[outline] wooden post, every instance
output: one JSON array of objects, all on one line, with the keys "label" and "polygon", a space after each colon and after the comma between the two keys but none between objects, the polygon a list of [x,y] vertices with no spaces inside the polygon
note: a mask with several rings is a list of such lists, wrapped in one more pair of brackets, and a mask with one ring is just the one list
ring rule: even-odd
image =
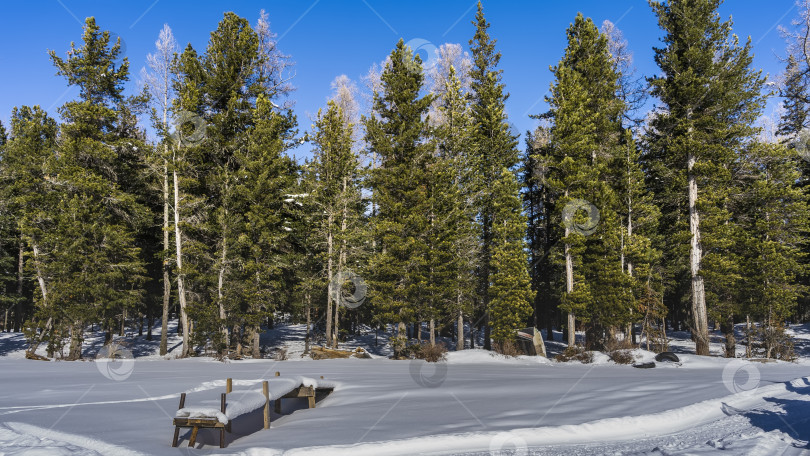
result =
[{"label": "wooden post", "polygon": [[[221,397],[221,411],[224,415],[226,412],[226,394],[222,392]],[[220,448],[225,448],[224,440],[225,436],[224,431],[224,427],[220,432]]]},{"label": "wooden post", "polygon": [[[172,445],[172,447],[176,447],[178,442],[180,427],[178,426],[177,425],[174,434]],[[178,410],[184,408],[185,399],[186,397],[186,393],[181,393],[179,406]]]},{"label": "wooden post", "polygon": [[308,408],[315,408],[315,392],[313,388],[312,394],[308,396]]},{"label": "wooden post", "polygon": [[280,376],[280,372],[278,371],[276,371],[275,374],[275,376],[278,376],[276,377]]},{"label": "wooden post", "polygon": [[269,402],[269,386],[268,381],[263,381],[262,384],[263,395],[265,396],[266,401],[264,407],[264,429],[269,429],[270,425],[269,408],[270,407]]},{"label": "wooden post", "polygon": [[230,394],[232,391],[232,378],[227,378],[226,383],[226,393]]}]

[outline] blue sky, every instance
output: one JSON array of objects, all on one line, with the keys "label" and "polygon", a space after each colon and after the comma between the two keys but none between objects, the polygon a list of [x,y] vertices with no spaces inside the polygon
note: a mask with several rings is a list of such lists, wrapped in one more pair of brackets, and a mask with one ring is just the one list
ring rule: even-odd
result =
[{"label": "blue sky", "polygon": [[[261,8],[268,11],[272,30],[279,35],[279,47],[296,62],[294,106],[302,130],[309,129],[311,117],[330,95],[330,82],[341,73],[358,82],[373,63],[382,61],[399,40],[423,39],[436,46],[449,42],[462,44],[465,49],[474,29],[471,23],[476,9],[474,0],[446,0],[397,2],[381,0],[351,0],[251,1],[229,2],[155,0],[125,2],[45,0],[3,3],[0,24],[0,118],[6,126],[13,106],[38,104],[55,117],[57,108],[77,95],[56,73],[46,53],[49,48],[64,56],[72,41],[80,42],[83,18],[94,15],[99,26],[122,37],[132,73],[128,91],[134,91],[138,74],[164,23],[168,23],[181,47],[190,42],[201,53],[225,11],[233,11],[255,23]],[[527,116],[547,110],[544,98],[553,79],[548,67],[558,62],[565,47],[565,30],[579,10],[600,25],[605,18],[615,23],[627,39],[640,75],[653,75],[658,71],[652,59],[652,46],[659,46],[661,34],[650,8],[644,0],[530,1],[484,1],[485,14],[492,25],[490,31],[502,53],[503,80],[510,95],[506,109],[514,127],[522,133],[536,124]],[[721,8],[721,16],[734,19],[734,31],[743,40],[750,36],[755,49],[754,66],[773,76],[783,69],[778,57],[785,54],[785,43],[777,31],[779,25],[788,26],[798,12],[792,0],[728,0]],[[296,155],[307,154],[301,149]]]}]

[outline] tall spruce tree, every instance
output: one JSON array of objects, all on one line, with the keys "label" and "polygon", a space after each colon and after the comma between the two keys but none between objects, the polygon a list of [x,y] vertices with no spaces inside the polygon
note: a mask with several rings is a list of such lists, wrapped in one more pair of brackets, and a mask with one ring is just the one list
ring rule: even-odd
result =
[{"label": "tall spruce tree", "polygon": [[[709,355],[706,273],[719,277],[735,273],[740,267],[726,249],[733,244],[734,227],[729,222],[731,215],[727,202],[732,183],[733,164],[742,145],[759,131],[754,125],[761,112],[764,101],[760,91],[763,81],[759,73],[750,69],[752,57],[750,40],[743,46],[731,32],[731,21],[721,21],[718,12],[721,0],[673,0],[666,3],[654,1],[650,4],[665,35],[662,39],[664,47],[654,49],[656,62],[661,70],[661,75],[649,79],[653,95],[660,100],[661,106],[651,123],[647,138],[649,150],[645,158],[650,183],[663,214],[662,235],[667,239],[665,260],[677,267],[668,271],[672,292],[668,297],[676,305],[687,297],[683,295],[686,287],[691,305],[691,325],[696,342],[696,354]],[[713,289],[714,296],[729,295],[719,286]]]},{"label": "tall spruce tree", "polygon": [[552,69],[556,77],[547,100],[551,108],[543,117],[551,120],[549,156],[543,159],[547,169],[546,184],[556,195],[556,218],[564,230],[562,234],[565,287],[561,308],[568,312],[567,341],[570,346],[575,343],[575,317],[589,323],[587,340],[597,348],[604,343],[607,329],[629,323],[628,281],[621,268],[621,222],[618,212],[621,206],[616,186],[622,167],[617,168],[617,157],[623,155],[622,141],[626,140],[621,122],[626,105],[617,97],[618,75],[608,49],[608,40],[590,20],[579,14],[567,30],[568,46],[560,63]]},{"label": "tall spruce tree", "polygon": [[129,108],[123,94],[123,84],[128,78],[128,59],[118,60],[121,49],[120,40],[111,44],[109,32],[100,30],[92,17],[85,21],[82,46],[72,45],[66,60],[50,50],[50,56],[60,75],[64,76],[69,84],[80,88],[79,99],[66,103],[59,111],[65,122],[61,132],[61,144],[55,167],[56,179],[62,182],[59,206],[63,209],[54,214],[54,231],[48,232],[43,244],[43,274],[50,278],[49,310],[71,339],[69,359],[80,358],[85,323],[101,321],[109,331],[116,320],[120,322],[143,299],[144,263],[135,242],[135,233],[148,219],[148,212],[137,200],[136,195],[126,191],[134,186],[132,170],[138,167],[139,146],[145,150],[143,143],[129,134],[126,125]]},{"label": "tall spruce tree", "polygon": [[780,118],[777,134],[785,139],[783,141],[790,141],[796,139],[807,123],[808,110],[807,101],[808,97],[807,88],[804,83],[798,62],[794,56],[790,54],[784,76],[784,86],[780,94],[784,100],[783,102],[784,112]]},{"label": "tall spruce tree", "polygon": [[473,307],[476,296],[476,279],[474,275],[480,251],[480,238],[477,234],[475,219],[476,211],[474,181],[475,169],[472,165],[472,131],[473,125],[468,101],[454,67],[450,65],[447,80],[442,85],[444,89],[436,105],[438,116],[441,120],[434,130],[438,148],[437,163],[432,174],[436,185],[436,197],[442,198],[446,213],[440,215],[441,226],[436,228],[446,232],[445,247],[451,249],[450,255],[445,256],[440,267],[450,267],[453,271],[447,283],[452,291],[444,295],[447,301],[443,306],[449,318],[456,317],[456,350],[464,349],[464,315],[472,316]]},{"label": "tall spruce tree", "polygon": [[515,340],[517,330],[525,324],[532,311],[531,300],[531,280],[528,273],[525,234],[526,219],[522,212],[522,206],[519,194],[519,184],[513,172],[504,168],[499,179],[495,183],[493,190],[493,240],[491,302],[489,310],[491,315],[492,337],[496,344],[503,348],[505,344]]},{"label": "tall spruce tree", "polygon": [[389,323],[399,323],[395,349],[397,357],[405,342],[405,323],[413,322],[415,305],[420,301],[427,274],[425,262],[427,247],[423,236],[428,227],[427,168],[432,156],[431,145],[426,144],[427,128],[425,117],[431,102],[431,95],[419,96],[424,84],[420,58],[400,40],[387,61],[381,77],[382,91],[374,94],[373,115],[364,118],[366,130],[365,139],[371,152],[378,157],[379,166],[371,172],[370,183],[375,210],[374,236],[377,240],[376,251],[370,261],[370,269],[373,273],[370,297],[382,318]]},{"label": "tall spruce tree", "polygon": [[[495,50],[496,40],[490,38],[488,31],[490,25],[485,18],[482,3],[478,1],[477,12],[473,24],[477,28],[470,42],[473,64],[470,72],[473,124],[472,147],[473,165],[477,171],[474,185],[477,211],[480,222],[480,232],[482,243],[478,274],[478,281],[480,305],[485,313],[489,307],[490,295],[492,250],[493,190],[494,184],[499,178],[503,167],[512,170],[519,163],[518,142],[510,130],[505,110],[505,102],[509,95],[505,91],[505,85],[501,82],[502,70],[497,69],[501,54]],[[490,350],[489,326],[485,319],[485,348]]]},{"label": "tall spruce tree", "polygon": [[[6,283],[4,304],[14,306],[15,326],[21,329],[25,322],[24,317],[32,317],[30,328],[31,347],[35,348],[41,340],[51,339],[52,317],[47,309],[47,285],[32,251],[38,252],[44,235],[53,228],[53,215],[56,211],[55,188],[50,171],[54,165],[58,127],[57,123],[38,106],[31,107],[23,106],[12,110],[10,138],[4,145],[0,159],[0,209],[6,219],[3,226],[4,244],[10,253],[12,243],[16,248],[13,269],[7,269],[9,279],[14,277],[16,284]],[[26,277],[34,276],[39,286],[36,294],[29,290]],[[28,309],[24,309],[25,302],[29,303]],[[36,309],[32,304],[37,301]],[[5,268],[12,267],[6,263]]]},{"label": "tall spruce tree", "polygon": [[[312,178],[311,201],[317,207],[318,219],[314,229],[324,250],[324,264],[321,270],[327,282],[331,283],[334,277],[342,278],[356,254],[358,222],[363,210],[363,205],[359,185],[360,172],[359,161],[353,150],[354,125],[348,123],[344,111],[333,101],[329,101],[326,112],[319,110],[314,127],[313,143],[315,147],[313,159],[309,169]],[[337,341],[338,317],[337,308],[340,301],[333,293],[339,293],[343,283],[331,285],[334,289],[328,291],[326,307],[326,336],[328,344],[335,345]]]}]

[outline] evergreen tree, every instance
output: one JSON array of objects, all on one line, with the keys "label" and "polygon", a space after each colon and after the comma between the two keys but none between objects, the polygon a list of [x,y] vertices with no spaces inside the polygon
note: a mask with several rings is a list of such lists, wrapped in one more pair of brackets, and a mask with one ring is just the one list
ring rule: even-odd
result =
[{"label": "evergreen tree", "polygon": [[474,275],[480,251],[480,239],[477,235],[475,221],[474,168],[471,162],[472,119],[469,105],[454,67],[451,65],[439,99],[436,106],[438,117],[442,120],[434,130],[437,143],[438,153],[432,175],[437,203],[436,213],[441,215],[433,221],[435,231],[444,233],[443,240],[444,254],[435,266],[446,270],[442,309],[452,318],[456,317],[456,350],[464,349],[464,315],[472,316],[473,307],[476,296]]},{"label": "evergreen tree", "polygon": [[377,239],[377,249],[370,261],[370,269],[373,273],[370,297],[373,301],[381,318],[388,323],[399,323],[398,338],[395,345],[397,357],[405,341],[404,323],[413,321],[415,304],[421,299],[427,273],[425,269],[426,244],[423,236],[428,226],[429,204],[426,191],[427,168],[432,156],[432,148],[426,142],[426,122],[424,118],[431,103],[431,96],[420,97],[423,81],[420,58],[400,40],[390,56],[381,77],[382,91],[374,94],[373,115],[364,118],[368,148],[379,158],[380,166],[372,171],[370,181],[376,210],[373,236]]},{"label": "evergreen tree", "polygon": [[[470,42],[473,64],[470,72],[471,86],[473,128],[472,145],[473,165],[477,171],[474,185],[482,246],[478,272],[480,305],[485,312],[489,307],[490,295],[489,291],[492,255],[492,222],[494,213],[492,189],[503,168],[512,169],[518,164],[517,137],[510,131],[504,105],[508,95],[502,82],[502,70],[497,69],[501,54],[495,50],[496,40],[490,38],[488,31],[490,25],[484,16],[482,3],[479,1],[475,18],[476,31]],[[485,348],[490,349],[489,327],[488,323],[485,332]]]},{"label": "evergreen tree", "polygon": [[[47,307],[45,281],[32,254],[33,248],[38,252],[44,234],[52,228],[52,216],[56,212],[55,191],[50,171],[54,164],[58,124],[38,106],[30,107],[13,108],[11,119],[11,135],[7,143],[3,134],[4,143],[0,160],[0,210],[3,216],[2,241],[6,251],[4,265],[6,282],[3,297],[4,305],[13,306],[16,328],[23,328],[24,317],[34,317],[33,294],[28,288],[26,277],[36,276],[41,287],[37,296],[38,308],[43,309]],[[44,321],[34,322],[29,327],[43,329],[43,334],[30,334],[33,344],[51,334],[44,334],[53,324],[46,324],[50,314],[42,309],[36,316],[44,317]],[[28,267],[25,271],[25,260],[28,256]],[[29,309],[22,308],[27,301]]]},{"label": "evergreen tree", "polygon": [[84,325],[92,321],[101,321],[109,331],[117,317],[124,321],[128,310],[133,308],[143,299],[144,263],[135,241],[135,233],[148,219],[148,213],[130,190],[138,184],[124,179],[137,179],[134,172],[138,167],[139,145],[145,148],[138,138],[132,136],[130,109],[123,95],[123,84],[128,78],[128,59],[117,62],[121,49],[120,40],[112,45],[109,32],[100,30],[92,17],[85,22],[82,47],[72,46],[65,61],[50,50],[50,56],[60,75],[80,89],[80,99],[66,103],[59,111],[65,122],[61,131],[62,142],[55,168],[59,180],[63,182],[59,205],[64,209],[53,215],[55,230],[47,233],[43,243],[47,260],[43,260],[43,274],[50,277],[49,310],[71,337],[69,359],[80,358]]},{"label": "evergreen tree", "polygon": [[795,56],[790,54],[784,76],[784,86],[781,95],[784,99],[783,104],[785,111],[780,119],[777,135],[782,136],[786,142],[797,138],[806,125],[808,112],[807,101],[808,94]]},{"label": "evergreen tree", "polygon": [[[743,305],[731,310],[748,315],[762,322],[761,329],[764,357],[789,357],[789,350],[783,350],[789,343],[789,337],[784,332],[787,320],[791,318],[796,308],[797,301],[808,289],[798,279],[806,273],[805,254],[802,250],[810,230],[810,211],[808,207],[808,195],[794,185],[801,174],[796,165],[799,160],[796,151],[780,144],[766,144],[755,142],[745,149],[742,155],[745,168],[740,174],[744,176],[737,210],[743,241],[735,250],[742,258],[741,286],[736,296]],[[727,342],[727,356],[734,356],[734,338]],[[728,337],[734,333],[726,331]]]},{"label": "evergreen tree", "polygon": [[523,326],[532,312],[531,301],[531,282],[527,267],[528,262],[525,245],[525,232],[526,220],[523,214],[519,194],[519,186],[514,174],[505,167],[493,189],[493,242],[491,300],[490,310],[493,340],[502,347],[506,343],[515,340],[515,331]]},{"label": "evergreen tree", "polygon": [[[310,170],[313,181],[311,199],[318,209],[318,215],[315,230],[324,251],[323,265],[320,269],[324,278],[334,287],[333,278],[344,276],[357,253],[359,220],[363,211],[363,206],[359,185],[360,172],[359,161],[353,150],[354,125],[348,122],[344,111],[333,101],[329,101],[326,112],[319,111],[314,128],[313,142],[315,147]],[[336,288],[328,291],[326,307],[326,341],[333,346],[337,344],[338,310],[340,300],[332,294],[343,291]]]},{"label": "evergreen tree", "polygon": [[552,109],[542,117],[551,119],[549,155],[544,159],[546,185],[555,193],[556,218],[564,230],[562,234],[565,284],[561,308],[568,312],[567,339],[570,346],[574,344],[575,316],[589,323],[587,340],[596,348],[603,344],[609,328],[629,323],[629,281],[622,272],[621,253],[622,225],[618,212],[621,206],[617,186],[625,162],[616,160],[623,155],[622,141],[626,139],[621,122],[625,107],[617,95],[618,75],[608,49],[608,41],[591,20],[579,14],[567,30],[568,46],[560,63],[552,69],[556,77],[548,101]]},{"label": "evergreen tree", "polygon": [[[706,276],[728,277],[739,272],[734,256],[725,254],[735,241],[727,199],[732,185],[733,165],[740,147],[758,132],[754,124],[761,112],[764,100],[760,92],[763,81],[759,73],[749,69],[752,60],[750,39],[744,46],[731,33],[731,21],[721,21],[717,11],[721,0],[674,0],[667,3],[650,2],[664,33],[663,48],[655,48],[655,59],[662,74],[649,79],[653,93],[662,103],[648,133],[649,150],[645,159],[650,183],[663,214],[661,226],[666,249],[665,262],[673,266],[666,279],[670,284],[671,305],[676,306],[683,300],[687,285],[697,355],[709,355]],[[731,295],[718,283],[712,292],[717,297]]]}]

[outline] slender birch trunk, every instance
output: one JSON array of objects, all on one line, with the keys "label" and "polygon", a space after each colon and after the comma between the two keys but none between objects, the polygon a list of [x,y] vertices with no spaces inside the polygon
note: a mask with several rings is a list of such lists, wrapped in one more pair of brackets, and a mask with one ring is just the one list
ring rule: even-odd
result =
[{"label": "slender birch trunk", "polygon": [[173,169],[174,214],[175,240],[176,254],[178,297],[180,306],[181,316],[181,322],[183,330],[182,338],[183,342],[181,353],[181,357],[187,357],[190,351],[189,342],[190,334],[189,321],[187,313],[187,306],[185,286],[185,277],[182,264],[182,232],[179,223],[180,202],[177,170]]},{"label": "slender birch trunk", "polygon": [[[168,169],[168,163],[166,157],[168,154],[168,145],[164,143],[163,178],[163,248],[164,252],[163,267],[163,301],[161,326],[160,353],[161,356],[166,355],[168,349],[167,345],[168,335],[168,318],[170,302],[171,288],[171,282],[169,270],[169,265],[168,254],[170,247],[169,222],[169,192]],[[164,126],[166,122],[166,115],[164,110]]]}]

